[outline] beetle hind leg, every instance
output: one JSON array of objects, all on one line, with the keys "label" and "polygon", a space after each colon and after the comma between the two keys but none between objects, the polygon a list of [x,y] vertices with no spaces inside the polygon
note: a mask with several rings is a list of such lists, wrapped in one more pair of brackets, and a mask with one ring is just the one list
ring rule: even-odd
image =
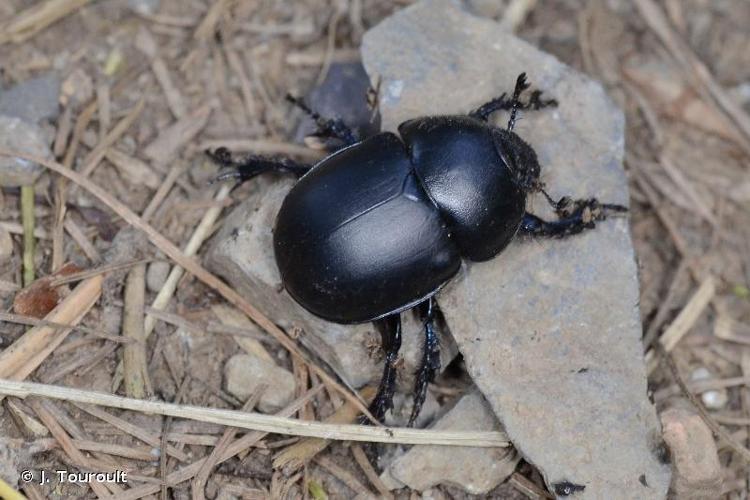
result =
[{"label": "beetle hind leg", "polygon": [[440,348],[439,341],[434,328],[434,323],[436,304],[435,299],[431,297],[417,306],[420,318],[423,323],[425,336],[423,356],[422,362],[416,374],[415,388],[414,393],[414,402],[411,415],[408,423],[408,427],[412,427],[418,417],[426,397],[428,385],[440,371]]},{"label": "beetle hind leg", "polygon": [[205,153],[210,159],[224,169],[212,180],[213,183],[230,179],[234,179],[243,182],[263,173],[273,171],[291,173],[300,176],[310,169],[313,165],[300,163],[286,158],[276,159],[260,156],[251,155],[240,159],[234,157],[227,148],[221,147],[214,150],[206,150]]},{"label": "beetle hind leg", "polygon": [[600,203],[596,198],[580,199],[575,200],[569,197],[564,197],[557,201],[553,200],[546,192],[542,191],[549,203],[555,211],[558,217],[557,221],[546,221],[531,213],[525,213],[519,232],[527,235],[561,238],[580,233],[585,230],[594,228],[597,221],[602,221],[612,216],[621,215],[627,212],[627,208],[621,205]]},{"label": "beetle hind leg", "polygon": [[[369,406],[369,410],[374,417],[380,422],[384,421],[385,413],[393,407],[393,397],[395,388],[396,376],[396,364],[398,357],[398,352],[401,346],[401,321],[400,314],[395,314],[386,317],[375,323],[380,330],[382,342],[382,347],[385,353],[385,363],[383,373],[377,394]],[[365,418],[361,422],[366,423]]]}]

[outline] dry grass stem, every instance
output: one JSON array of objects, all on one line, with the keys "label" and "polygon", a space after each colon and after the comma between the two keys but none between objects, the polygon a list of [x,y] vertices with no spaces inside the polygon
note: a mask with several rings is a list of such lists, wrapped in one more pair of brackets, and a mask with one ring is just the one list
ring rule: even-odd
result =
[{"label": "dry grass stem", "polygon": [[184,418],[270,433],[329,439],[371,442],[457,446],[496,447],[508,446],[507,436],[503,433],[491,431],[444,431],[331,424],[292,419],[253,413],[243,413],[238,411],[177,405],[163,402],[137,400],[94,391],[89,391],[49,385],[9,380],[0,380],[0,393],[23,398],[30,396],[39,396],[85,404],[93,404],[148,413]]},{"label": "dry grass stem", "polygon": [[21,206],[23,229],[23,277],[24,285],[27,286],[33,282],[35,278],[35,239],[34,235],[35,219],[35,203],[34,184],[21,186]]}]

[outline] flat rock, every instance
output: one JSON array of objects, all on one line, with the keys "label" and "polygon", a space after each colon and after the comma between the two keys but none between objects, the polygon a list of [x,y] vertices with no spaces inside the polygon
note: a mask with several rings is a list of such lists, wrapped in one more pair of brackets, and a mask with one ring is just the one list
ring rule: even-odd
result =
[{"label": "flat rock", "polygon": [[[49,146],[44,138],[44,133],[40,127],[16,117],[0,115],[0,148],[49,159],[52,159],[52,155]],[[42,167],[36,163],[18,158],[2,156],[0,160],[0,186],[18,186],[32,184],[42,172]]]},{"label": "flat rock", "polygon": [[671,407],[660,414],[664,438],[671,455],[673,467],[671,494],[674,498],[685,500],[699,500],[720,498],[722,489],[722,468],[719,460],[717,448],[712,432],[700,416],[688,405]]},{"label": "flat rock", "polygon": [[0,90],[0,115],[14,116],[35,124],[45,120],[55,120],[59,114],[59,99],[61,84],[60,78],[56,73],[52,72],[41,76],[24,81],[6,90]]},{"label": "flat rock", "polygon": [[[520,457],[512,447],[503,448],[450,447],[440,446],[412,446],[405,454],[392,462],[381,477],[393,490],[407,486],[413,490],[424,491],[439,484],[456,486],[471,494],[479,495],[487,493],[507,478],[515,469]],[[461,397],[454,407],[439,419],[431,429],[439,430],[503,431],[501,427],[488,404],[477,390]]]},{"label": "flat rock", "polygon": [[[461,272],[437,298],[471,375],[523,457],[540,469],[550,489],[564,495],[564,482],[585,487],[571,495],[575,498],[665,498],[671,471],[656,458],[661,436],[655,410],[648,400],[639,313],[637,272],[627,219],[614,219],[598,224],[595,230],[563,240],[515,241],[503,254],[486,263],[465,265]],[[601,86],[509,33],[494,22],[472,16],[451,0],[426,0],[397,13],[366,33],[363,42],[363,60],[372,82],[381,79],[380,109],[384,128],[392,130],[403,120],[421,115],[464,113],[505,92],[511,92],[517,75],[526,70],[532,85],[560,101],[559,108],[524,113],[515,131],[535,148],[542,166],[542,178],[552,196],[597,197],[608,202],[628,204],[627,180],[623,170],[624,120]],[[553,217],[540,195],[533,198],[527,208],[542,217]]]},{"label": "flat rock", "polygon": [[[382,372],[382,356],[379,349],[380,337],[372,324],[342,325],[327,322],[309,313],[295,302],[283,288],[273,252],[272,231],[277,213],[284,198],[296,181],[290,177],[268,176],[251,180],[253,188],[249,196],[228,215],[222,228],[212,242],[206,255],[206,266],[224,278],[267,316],[288,331],[301,330],[300,342],[330,365],[344,381],[355,387],[379,382]],[[399,370],[399,387],[405,391],[411,391],[415,371],[421,358],[422,344],[421,324],[410,312],[403,315],[403,339],[401,352],[405,362]],[[455,344],[448,335],[441,337],[441,365],[445,367],[457,352]]]},{"label": "flat rock", "polygon": [[261,385],[267,385],[259,400],[257,407],[263,413],[274,413],[282,409],[294,399],[295,389],[295,380],[292,373],[278,366],[272,361],[248,354],[239,354],[232,356],[226,363],[224,369],[226,390],[244,403],[256,390]]}]

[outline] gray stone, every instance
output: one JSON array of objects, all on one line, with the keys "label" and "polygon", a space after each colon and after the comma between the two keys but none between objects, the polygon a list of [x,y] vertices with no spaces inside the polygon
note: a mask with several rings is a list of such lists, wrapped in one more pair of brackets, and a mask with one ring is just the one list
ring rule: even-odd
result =
[{"label": "gray stone", "polygon": [[[439,294],[438,301],[465,360],[468,371],[493,408],[519,452],[540,469],[549,486],[565,481],[586,486],[575,498],[665,498],[671,472],[656,457],[660,436],[655,410],[648,400],[639,313],[637,272],[627,219],[600,222],[595,230],[564,240],[515,241],[503,254],[486,263],[469,265]],[[380,107],[384,128],[392,130],[402,121],[419,115],[464,113],[512,88],[517,75],[526,70],[533,85],[561,101],[558,108],[524,114],[515,131],[535,148],[543,169],[542,178],[553,196],[596,197],[611,203],[628,203],[627,179],[622,168],[624,141],[624,120],[601,86],[510,34],[494,22],[469,15],[450,0],[426,0],[398,12],[364,35],[363,60],[372,82],[381,79]],[[528,208],[544,218],[553,216],[540,196],[533,197]]]},{"label": "gray stone", "polygon": [[285,407],[294,398],[295,390],[295,380],[293,374],[277,365],[271,361],[248,354],[238,354],[231,357],[225,364],[224,370],[226,390],[241,401],[245,402],[255,391],[261,385],[267,385],[257,405],[258,410],[265,413],[274,413]]},{"label": "gray stone", "polygon": [[146,283],[149,290],[153,292],[159,292],[164,284],[167,278],[171,268],[169,262],[163,261],[156,261],[149,264],[146,276]]},{"label": "gray stone", "polygon": [[[220,231],[210,245],[206,258],[207,267],[224,278],[271,319],[289,331],[294,329],[303,332],[299,340],[332,367],[342,379],[354,387],[360,387],[368,383],[377,383],[382,373],[382,358],[379,348],[380,338],[372,324],[342,325],[327,322],[310,314],[295,302],[283,289],[273,253],[272,230],[276,215],[284,198],[295,182],[292,177],[280,178],[259,178],[251,181],[254,189],[247,198],[230,213]],[[421,357],[422,347],[421,323],[410,312],[403,315],[403,339],[401,353],[405,360],[399,371],[399,387],[405,391],[411,391],[415,372]],[[441,337],[441,365],[446,367],[457,351],[455,344],[448,335]]]},{"label": "gray stone", "polygon": [[0,226],[0,266],[4,264],[9,260],[12,255],[13,249],[13,242],[11,237],[8,231],[4,228]]},{"label": "gray stone", "polygon": [[[0,115],[0,148],[40,157],[47,159],[53,159],[49,146],[44,138],[44,132],[40,127],[27,122],[19,118]],[[41,173],[43,168],[35,163],[23,159],[3,156],[0,160],[0,186],[18,186],[32,184]]]},{"label": "gray stone", "polygon": [[44,120],[54,121],[59,116],[59,99],[61,83],[60,77],[56,73],[52,72],[41,76],[24,81],[6,90],[0,90],[0,115],[6,115],[21,118],[30,123],[38,123]]},{"label": "gray stone", "polygon": [[[367,93],[370,83],[368,76],[360,61],[359,62],[333,63],[330,67],[323,82],[311,90],[305,99],[309,106],[323,117],[342,120],[362,138],[378,132],[379,128],[379,115],[373,116],[367,102]],[[295,137],[296,141],[301,141],[307,136],[316,132],[318,128],[312,118],[305,116],[300,122]]]},{"label": "gray stone", "polygon": [[[439,484],[457,486],[472,494],[480,495],[490,491],[512,474],[520,458],[513,448],[490,448],[427,446],[413,446],[403,455],[392,462],[381,478],[392,490],[406,486],[421,492]],[[451,410],[438,420],[432,429],[441,430],[503,431],[488,404],[479,392],[475,391],[462,397]]]}]

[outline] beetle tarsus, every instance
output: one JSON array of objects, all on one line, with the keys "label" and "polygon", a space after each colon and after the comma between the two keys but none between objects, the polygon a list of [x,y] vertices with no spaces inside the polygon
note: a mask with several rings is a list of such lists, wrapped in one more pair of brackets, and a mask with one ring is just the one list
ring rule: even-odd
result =
[{"label": "beetle tarsus", "polygon": [[287,93],[286,100],[298,107],[315,121],[318,128],[316,135],[319,137],[332,137],[341,141],[344,147],[355,144],[358,140],[357,136],[351,128],[341,119],[330,119],[322,117],[320,114],[314,111],[302,99]]},{"label": "beetle tarsus", "polygon": [[398,352],[401,346],[401,321],[400,314],[395,314],[386,317],[376,323],[380,330],[382,342],[382,347],[385,353],[385,362],[383,374],[377,394],[369,406],[369,411],[379,422],[383,422],[386,412],[393,407],[393,397],[395,388],[396,376],[396,364],[398,357]]},{"label": "beetle tarsus", "polygon": [[234,158],[227,148],[221,147],[214,150],[206,150],[205,153],[210,159],[223,168],[223,169],[210,183],[220,182],[226,180],[235,179],[239,182],[244,182],[260,174],[273,171],[286,173],[290,173],[300,176],[307,172],[312,166],[308,164],[299,163],[290,159],[274,159],[261,156],[251,155],[241,159]]},{"label": "beetle tarsus", "polygon": [[543,194],[558,216],[558,221],[546,221],[533,214],[527,212],[523,218],[519,232],[527,235],[561,238],[580,233],[585,230],[594,228],[597,221],[603,221],[609,217],[626,213],[628,209],[621,205],[600,203],[596,198],[580,199],[573,199],[567,196],[556,201],[542,190]]},{"label": "beetle tarsus", "polygon": [[426,397],[428,385],[440,371],[440,351],[439,340],[434,329],[435,310],[436,306],[434,298],[430,298],[417,306],[419,311],[420,319],[424,325],[425,338],[423,356],[422,362],[416,374],[416,378],[414,394],[414,402],[410,418],[409,417],[408,428],[413,426],[421,410]]},{"label": "beetle tarsus", "polygon": [[[507,92],[483,104],[478,108],[469,113],[468,115],[483,121],[488,121],[490,115],[495,112],[501,110],[513,112],[515,103],[516,110],[540,110],[547,107],[554,107],[558,105],[558,101],[552,98],[548,99],[542,98],[542,91],[537,89],[531,92],[528,102],[524,103],[520,101],[520,94],[524,89],[528,88],[528,84],[525,79],[525,73],[518,77],[521,81],[521,76],[524,76],[520,88],[517,82],[515,91],[513,97],[508,97]],[[516,116],[512,114],[513,124],[517,121]]]}]

